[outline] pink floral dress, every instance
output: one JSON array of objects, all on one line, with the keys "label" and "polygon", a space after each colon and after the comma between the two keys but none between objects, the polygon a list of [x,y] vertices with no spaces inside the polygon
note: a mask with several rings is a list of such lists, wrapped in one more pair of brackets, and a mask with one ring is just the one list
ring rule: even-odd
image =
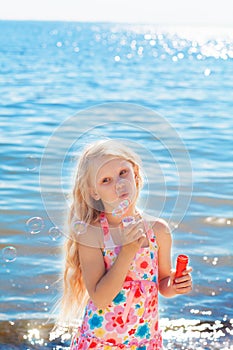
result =
[{"label": "pink floral dress", "polygon": [[[102,349],[107,350],[121,349],[142,350],[158,350],[162,349],[162,337],[158,325],[158,264],[156,238],[152,228],[145,222],[149,245],[140,249],[137,253],[131,265],[121,290],[109,306],[104,309],[98,309],[91,300],[87,304],[83,321],[81,326],[73,338],[70,350]],[[108,248],[106,243],[103,253],[106,269],[109,269],[114,262],[119,252],[120,247]],[[108,231],[104,239],[109,239]]]}]

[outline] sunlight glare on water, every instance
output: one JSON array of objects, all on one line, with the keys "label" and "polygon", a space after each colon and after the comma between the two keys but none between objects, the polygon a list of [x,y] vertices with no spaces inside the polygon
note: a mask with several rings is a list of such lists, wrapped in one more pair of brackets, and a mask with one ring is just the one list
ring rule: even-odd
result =
[{"label": "sunlight glare on water", "polygon": [[[170,299],[160,297],[160,315],[166,349],[232,350],[232,283],[233,279],[232,240],[232,153],[233,29],[173,27],[169,26],[100,23],[50,22],[10,22],[0,21],[0,35],[1,101],[0,105],[2,134],[1,157],[1,251],[0,350],[21,349],[69,349],[70,335],[65,335],[50,341],[49,336],[54,324],[53,306],[60,295],[59,279],[64,266],[62,258],[64,233],[60,225],[51,221],[42,202],[39,183],[40,164],[46,144],[56,129],[72,116],[77,116],[79,124],[75,129],[71,124],[56,139],[54,150],[48,156],[45,193],[51,196],[51,205],[55,216],[63,219],[63,209],[56,190],[58,179],[56,164],[62,155],[64,143],[74,135],[76,142],[70,146],[62,175],[64,198],[70,198],[70,174],[76,163],[76,158],[85,143],[101,138],[125,138],[142,145],[153,154],[153,162],[147,154],[142,152],[143,162],[153,181],[142,189],[141,203],[147,203],[146,192],[149,194],[153,216],[157,206],[164,202],[161,180],[163,170],[166,184],[166,205],[163,211],[165,220],[169,215],[179,191],[175,174],[176,164],[172,164],[169,152],[150,132],[153,128],[163,131],[163,124],[151,117],[145,118],[143,113],[120,114],[117,108],[105,118],[107,125],[103,125],[86,135],[79,135],[79,130],[84,130],[93,118],[93,126],[98,125],[103,113],[90,114],[90,106],[121,101],[151,109],[164,117],[177,131],[190,153],[194,183],[191,201],[182,221],[171,220],[173,240],[173,267],[177,254],[188,254],[193,271],[193,290],[191,294]],[[78,235],[86,232],[86,225],[77,218],[73,228]],[[129,128],[127,117],[132,118],[135,129]],[[137,125],[141,123],[148,133],[139,132]],[[85,118],[80,116],[80,111],[86,111]],[[183,157],[177,149],[174,154]],[[118,128],[111,126],[110,122],[117,124]]]}]

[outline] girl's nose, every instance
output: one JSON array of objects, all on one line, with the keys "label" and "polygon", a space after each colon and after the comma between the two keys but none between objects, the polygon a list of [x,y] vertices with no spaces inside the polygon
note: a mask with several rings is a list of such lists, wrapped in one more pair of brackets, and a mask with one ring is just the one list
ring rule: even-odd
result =
[{"label": "girl's nose", "polygon": [[125,185],[125,183],[124,179],[118,179],[116,182],[116,190],[117,194],[119,194],[124,191],[126,183]]}]

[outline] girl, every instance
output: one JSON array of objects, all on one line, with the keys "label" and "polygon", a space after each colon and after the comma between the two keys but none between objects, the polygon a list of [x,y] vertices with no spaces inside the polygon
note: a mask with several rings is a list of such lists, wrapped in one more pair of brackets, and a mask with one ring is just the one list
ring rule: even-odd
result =
[{"label": "girl", "polygon": [[164,297],[169,297],[190,292],[192,288],[192,283],[190,274],[191,268],[184,271],[182,277],[175,279],[174,274],[171,270],[171,236],[168,225],[163,219],[150,217],[142,213],[136,208],[136,203],[142,184],[140,161],[139,157],[121,142],[112,140],[105,140],[89,145],[80,158],[73,193],[73,201],[70,209],[69,222],[70,231],[66,246],[66,262],[64,274],[64,288],[62,302],[63,314],[67,319],[78,318],[84,310],[81,325],[72,338],[71,350],[102,349],[106,350],[119,349],[157,350],[162,349],[162,339],[158,323],[158,290]]}]

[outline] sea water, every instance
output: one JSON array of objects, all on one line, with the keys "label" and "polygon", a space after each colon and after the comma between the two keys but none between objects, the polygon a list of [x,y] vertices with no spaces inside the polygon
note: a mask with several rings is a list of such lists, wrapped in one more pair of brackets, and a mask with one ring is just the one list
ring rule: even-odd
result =
[{"label": "sea water", "polygon": [[[181,253],[189,255],[190,264],[193,268],[193,290],[190,294],[170,299],[160,297],[160,323],[164,333],[164,343],[167,349],[232,349],[232,278],[232,229],[233,223],[232,200],[233,187],[232,183],[233,79],[233,31],[229,28],[172,28],[153,25],[131,25],[99,23],[0,21],[0,90],[1,162],[0,166],[1,182],[1,241],[0,349],[64,349],[69,347],[69,334],[53,340],[48,338],[54,322],[52,309],[60,293],[58,280],[63,267],[62,248],[65,236],[57,221],[69,201],[70,175],[76,163],[75,152],[79,153],[81,146],[100,137],[126,139],[137,145],[141,144],[146,176],[151,178],[152,186],[148,182],[142,191],[142,199],[147,196],[153,199],[148,206],[150,213],[159,210],[167,219],[180,191],[175,174],[174,159],[164,145],[156,143],[157,132],[163,133],[164,117],[183,142],[183,148],[173,153],[173,157],[187,161],[191,163],[192,174],[187,173],[190,177],[187,205],[177,220],[171,220],[173,239],[172,261],[174,266],[176,256]],[[58,177],[64,196],[60,197],[57,188]],[[160,203],[164,200],[165,205],[161,211]],[[184,150],[188,150],[189,160]]]}]

